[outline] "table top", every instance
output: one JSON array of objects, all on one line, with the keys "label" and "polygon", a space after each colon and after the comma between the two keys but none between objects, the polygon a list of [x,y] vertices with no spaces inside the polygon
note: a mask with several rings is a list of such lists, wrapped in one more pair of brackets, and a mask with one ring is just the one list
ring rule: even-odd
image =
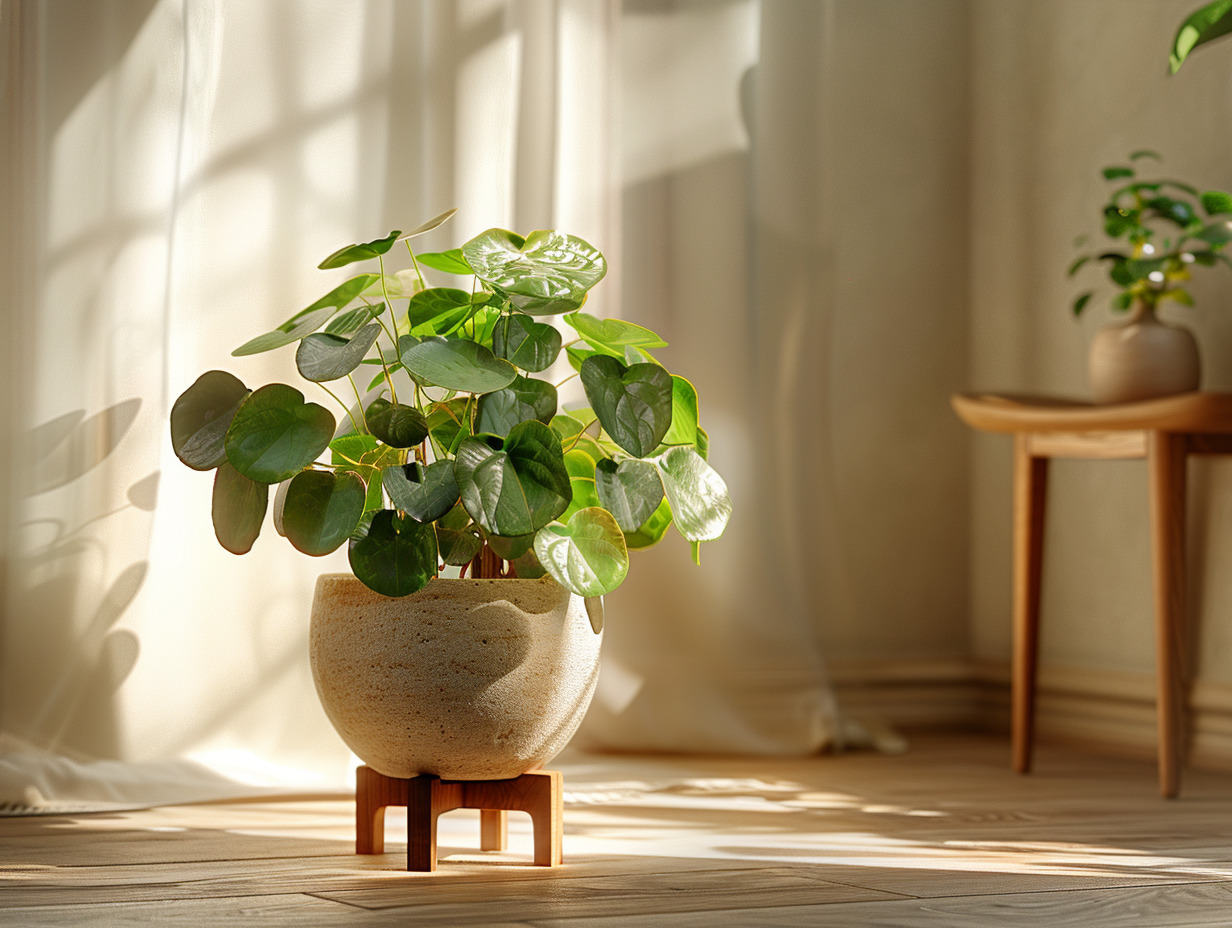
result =
[{"label": "table top", "polygon": [[1232,393],[1197,391],[1132,403],[1099,405],[1083,401],[1056,397],[993,393],[957,394],[951,397],[951,405],[961,419],[974,428],[992,432],[1067,431],[1076,432],[1138,430],[1195,433],[1232,433]]}]

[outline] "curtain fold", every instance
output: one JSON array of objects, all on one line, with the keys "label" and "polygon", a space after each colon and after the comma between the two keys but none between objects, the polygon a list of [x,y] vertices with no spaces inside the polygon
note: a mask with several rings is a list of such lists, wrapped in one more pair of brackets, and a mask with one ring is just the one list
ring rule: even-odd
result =
[{"label": "curtain fold", "polygon": [[8,176],[20,171],[23,189],[5,188],[21,227],[5,231],[9,262],[4,429],[4,598],[0,733],[52,756],[151,763],[177,758],[236,781],[320,789],[345,783],[351,758],[318,709],[306,657],[307,616],[315,574],[346,569],[345,553],[304,559],[268,533],[244,559],[226,554],[210,537],[210,481],[174,460],[165,423],[171,402],[203,370],[224,366],[251,386],[296,376],[287,351],[233,360],[230,349],[285,319],[338,282],[312,267],[341,243],[374,237],[457,205],[458,215],[423,244],[445,249],[490,226],[564,228],[601,246],[613,269],[587,310],[637,320],[669,338],[663,362],[698,385],[716,467],[729,478],[737,513],[724,540],[704,546],[699,570],[678,538],[635,556],[627,585],[611,597],[602,688],[583,733],[588,744],[629,749],[809,752],[832,741],[837,725],[815,635],[819,614],[843,606],[840,544],[824,537],[832,489],[825,481],[828,221],[824,195],[827,4],[589,0],[436,0],[432,3],[198,0],[58,3],[4,0],[5,62]]}]

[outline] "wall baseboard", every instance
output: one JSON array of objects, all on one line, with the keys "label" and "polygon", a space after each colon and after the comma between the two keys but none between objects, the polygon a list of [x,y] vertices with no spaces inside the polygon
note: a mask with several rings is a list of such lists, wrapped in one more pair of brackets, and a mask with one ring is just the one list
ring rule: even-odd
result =
[{"label": "wall baseboard", "polygon": [[[1009,732],[1009,664],[1001,661],[940,659],[849,662],[831,666],[830,672],[843,709],[855,718],[871,717],[899,727],[968,727]],[[1058,666],[1041,666],[1037,695],[1037,735],[1041,741],[1080,743],[1123,756],[1154,757],[1157,751],[1154,674]],[[1205,768],[1232,770],[1232,684],[1199,680],[1190,695],[1188,763]]]}]

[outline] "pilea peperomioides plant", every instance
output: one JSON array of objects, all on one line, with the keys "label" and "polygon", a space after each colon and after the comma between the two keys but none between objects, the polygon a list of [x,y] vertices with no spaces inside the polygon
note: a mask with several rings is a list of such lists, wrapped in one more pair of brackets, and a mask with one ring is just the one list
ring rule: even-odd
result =
[{"label": "pilea peperomioides plant", "polygon": [[[366,586],[389,597],[421,590],[446,565],[478,577],[551,577],[580,596],[598,596],[617,588],[628,571],[628,550],[655,545],[672,525],[694,546],[720,537],[732,509],[725,483],[707,462],[708,436],[698,423],[698,396],[690,381],[667,372],[650,352],[667,344],[650,330],[622,320],[596,318],[581,310],[588,292],[607,272],[603,254],[579,238],[548,230],[521,236],[494,228],[447,252],[415,254],[410,240],[446,222],[452,210],[412,230],[340,249],[319,265],[324,270],[375,259],[377,270],[351,277],[278,327],[243,344],[232,354],[247,355],[295,344],[298,373],[336,401],[345,414],[340,428],[333,413],[280,382],[251,390],[230,373],[209,370],[180,395],[171,412],[171,436],[176,456],[194,470],[215,471],[212,508],[214,531],[224,548],[240,555],[253,547],[273,498],[274,525],[300,552],[319,557],[347,544],[352,570]],[[589,407],[559,409],[557,387],[546,375],[562,351],[580,378]],[[470,279],[466,287],[428,286],[423,268]],[[385,259],[398,242],[405,245],[410,267],[393,272]],[[569,343],[544,317],[558,317],[577,335]],[[357,402],[348,407],[331,386],[344,381]]]}]

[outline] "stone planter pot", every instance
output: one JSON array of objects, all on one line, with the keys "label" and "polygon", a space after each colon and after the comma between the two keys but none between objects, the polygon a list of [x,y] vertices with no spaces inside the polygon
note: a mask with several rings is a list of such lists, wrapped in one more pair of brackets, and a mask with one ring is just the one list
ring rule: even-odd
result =
[{"label": "stone planter pot", "polygon": [[310,658],[316,687],[326,713],[343,740],[364,763],[386,776],[404,778],[430,773],[446,779],[480,780],[512,778],[548,763],[569,742],[588,708],[597,680],[602,628],[601,600],[583,600],[548,579],[434,579],[420,592],[394,600],[371,591],[351,575],[335,574],[318,578],[311,615]]},{"label": "stone planter pot", "polygon": [[1139,303],[1126,322],[1107,327],[1097,332],[1092,342],[1088,362],[1089,381],[1095,401],[1102,404],[1131,402],[1196,390],[1200,382],[1200,361],[1196,340],[1187,329],[1160,321],[1149,304]]}]

